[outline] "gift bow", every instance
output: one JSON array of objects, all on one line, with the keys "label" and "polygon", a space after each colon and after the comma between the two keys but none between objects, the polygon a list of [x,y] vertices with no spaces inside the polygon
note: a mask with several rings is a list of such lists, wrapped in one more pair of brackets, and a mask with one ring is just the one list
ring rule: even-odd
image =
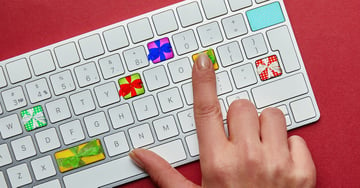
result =
[{"label": "gift bow", "polygon": [[267,58],[263,60],[259,65],[257,70],[258,74],[260,74],[264,71],[267,70],[268,74],[268,77],[275,77],[274,72],[279,73],[281,72],[281,69],[278,63],[276,62],[278,61],[275,61],[270,64],[269,65],[269,61]]},{"label": "gift bow", "polygon": [[170,44],[171,43],[166,43],[160,46],[160,39],[159,41],[155,41],[157,48],[155,48],[149,49],[149,53],[150,52],[148,56],[149,61],[154,61],[160,57],[160,61],[166,60],[165,53],[170,53],[172,52],[172,48]]},{"label": "gift bow", "polygon": [[34,113],[34,110],[32,109],[30,109],[27,114],[26,112],[23,117],[23,122],[26,123],[30,121],[32,121],[33,125],[36,125],[42,123],[42,124],[46,124],[46,120],[44,116],[43,112]]},{"label": "gift bow", "polygon": [[97,155],[103,153],[102,148],[101,146],[97,144],[97,140],[91,140],[93,141],[89,141],[83,148],[79,150],[78,147],[80,146],[78,146],[68,149],[75,155],[70,157],[57,159],[57,162],[59,166],[66,168],[76,168],[85,165],[83,161],[80,159],[83,157],[89,157]]},{"label": "gift bow", "polygon": [[131,81],[131,76],[127,76],[129,77],[126,77],[126,79],[128,83],[129,84],[121,84],[120,87],[120,94],[121,96],[125,96],[129,94],[131,91],[131,96],[136,96],[137,93],[136,92],[135,88],[139,88],[138,89],[142,88],[142,84],[143,84],[141,80],[142,79],[136,79],[133,81]]}]

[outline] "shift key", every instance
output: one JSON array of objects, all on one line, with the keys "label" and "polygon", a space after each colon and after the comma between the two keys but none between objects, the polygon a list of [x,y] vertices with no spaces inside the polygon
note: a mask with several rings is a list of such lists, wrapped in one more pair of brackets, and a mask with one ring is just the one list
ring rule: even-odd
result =
[{"label": "shift key", "polygon": [[283,101],[302,95],[307,93],[308,91],[307,85],[304,76],[300,73],[285,78],[280,80],[275,81],[268,84],[257,87],[253,89],[252,90],[253,97],[257,108],[262,108]]}]

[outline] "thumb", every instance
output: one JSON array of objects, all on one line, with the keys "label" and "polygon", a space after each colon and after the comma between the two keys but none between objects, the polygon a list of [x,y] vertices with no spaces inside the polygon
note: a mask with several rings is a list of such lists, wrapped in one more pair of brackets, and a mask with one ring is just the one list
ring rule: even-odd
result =
[{"label": "thumb", "polygon": [[135,149],[129,153],[130,158],[141,168],[145,170],[149,175],[154,183],[161,188],[197,188],[198,186],[188,180],[168,163],[168,162],[159,156],[155,153],[151,151],[139,148]]}]

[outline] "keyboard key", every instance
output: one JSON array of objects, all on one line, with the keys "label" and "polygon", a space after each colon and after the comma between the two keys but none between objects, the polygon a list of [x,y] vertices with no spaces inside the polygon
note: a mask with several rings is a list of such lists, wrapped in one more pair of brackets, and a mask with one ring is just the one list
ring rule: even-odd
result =
[{"label": "keyboard key", "polygon": [[129,135],[132,142],[134,148],[138,148],[154,143],[154,140],[150,129],[149,124],[142,124],[144,125],[139,125],[133,128],[129,129]]},{"label": "keyboard key", "polygon": [[60,143],[57,132],[56,132],[55,128],[51,128],[37,133],[35,135],[36,140],[39,147],[40,152],[44,153],[60,147],[61,146]]},{"label": "keyboard key", "polygon": [[287,126],[291,126],[292,123],[289,115],[285,115],[286,124]]},{"label": "keyboard key", "polygon": [[227,119],[227,111],[224,101],[221,99],[219,99],[220,108],[222,113],[222,117],[224,121],[225,120]]},{"label": "keyboard key", "polygon": [[[246,24],[242,14],[238,14],[224,19],[222,20],[222,24],[224,28],[225,33],[227,38],[230,39],[244,35],[248,32]],[[243,1],[238,1],[241,2]]]},{"label": "keyboard key", "polygon": [[55,123],[69,118],[71,117],[71,115],[68,104],[67,103],[65,98],[62,98],[55,101],[50,102],[45,105],[48,113],[49,117],[51,123]]},{"label": "keyboard key", "polygon": [[[99,139],[95,139],[85,143],[66,149],[55,153],[55,158],[60,172],[63,173],[73,169],[79,168],[87,165],[93,163],[100,161],[106,158],[103,149],[103,148]],[[88,179],[92,179],[89,176]]]},{"label": "keyboard key", "polygon": [[240,0],[242,1],[236,0],[228,0],[230,7],[232,11],[236,11],[250,6],[252,5],[252,1],[250,0]]},{"label": "keyboard key", "polygon": [[279,63],[276,55],[272,55],[263,59],[257,60],[256,63],[257,68],[257,72],[260,77],[261,80],[263,81],[283,75],[282,74],[282,70]]},{"label": "keyboard key", "polygon": [[218,96],[231,92],[233,89],[230,80],[230,78],[227,72],[225,71],[216,74],[216,80],[217,94]]},{"label": "keyboard key", "polygon": [[120,88],[119,95],[123,97],[125,99],[129,99],[133,97],[141,95],[145,93],[145,91],[142,80],[141,79],[140,74],[136,73],[129,76],[122,78],[121,77],[118,81]]},{"label": "keyboard key", "polygon": [[155,101],[153,96],[148,96],[134,101],[133,104],[136,115],[139,121],[141,121],[159,115]]},{"label": "keyboard key", "polygon": [[119,75],[124,74],[125,71],[119,54],[114,54],[110,56],[108,56],[99,60],[99,65],[104,78],[107,79],[112,78]]},{"label": "keyboard key", "polygon": [[63,138],[65,144],[68,145],[82,140],[86,138],[82,129],[81,123],[79,120],[75,120],[70,122],[60,125],[60,131]]},{"label": "keyboard key", "polygon": [[183,85],[182,86],[182,91],[183,91],[186,102],[188,105],[192,105],[193,103],[193,93],[192,82],[188,83],[187,83]]},{"label": "keyboard key", "polygon": [[243,56],[241,52],[240,47],[237,41],[235,41],[221,46],[217,48],[217,49],[222,65],[225,67],[236,64],[237,63],[243,62],[244,60]]},{"label": "keyboard key", "polygon": [[15,110],[26,106],[27,104],[27,102],[25,98],[24,93],[21,87],[19,86],[2,92],[2,96],[5,106],[6,110],[9,111]]},{"label": "keyboard key", "polygon": [[152,16],[152,18],[156,31],[159,36],[170,32],[178,30],[178,27],[176,19],[173,11],[172,10],[168,10]]},{"label": "keyboard key", "polygon": [[244,47],[246,55],[249,59],[268,53],[268,50],[266,46],[265,40],[262,34],[260,33],[255,35],[242,39],[242,43]]},{"label": "keyboard key", "polygon": [[59,64],[60,67],[62,68],[80,62],[80,58],[74,42],[71,42],[54,48],[55,55]]},{"label": "keyboard key", "polygon": [[32,161],[31,162],[31,166],[33,170],[36,180],[40,180],[56,175],[56,171],[51,157],[49,155]]},{"label": "keyboard key", "polygon": [[196,129],[194,115],[193,109],[192,108],[187,110],[177,113],[179,121],[179,122],[181,126],[183,132],[188,132],[192,131]]},{"label": "keyboard key", "polygon": [[14,187],[20,187],[31,183],[32,181],[32,179],[28,168],[26,164],[22,164],[15,166],[8,169],[7,168],[7,172],[11,186]]},{"label": "keyboard key", "polygon": [[105,42],[109,51],[113,51],[129,46],[129,43],[128,38],[126,34],[125,29],[123,26],[120,26],[106,31],[105,30],[103,34],[104,36]]},{"label": "keyboard key", "polygon": [[149,43],[147,45],[149,51],[148,60],[153,62],[154,64],[159,63],[166,60],[173,58],[174,56],[173,50],[169,40],[170,39],[166,37]]},{"label": "keyboard key", "polygon": [[58,73],[55,74],[50,76],[51,85],[52,85],[55,95],[59,95],[75,90],[75,85],[70,71],[69,70],[65,70],[65,71]]},{"label": "keyboard key", "polygon": [[101,55],[105,53],[100,37],[98,34],[95,34],[79,40],[79,46],[82,53],[84,59],[87,60],[97,56]]},{"label": "keyboard key", "polygon": [[98,112],[98,113],[88,116],[84,117],[84,122],[88,133],[90,137],[92,137],[109,131],[109,126],[106,119],[105,114],[104,112]]},{"label": "keyboard key", "polygon": [[6,139],[20,134],[23,132],[21,127],[20,122],[17,115],[15,114],[13,114],[8,116],[0,118],[0,132],[3,139]]},{"label": "keyboard key", "polygon": [[[125,179],[131,177],[144,173],[144,171],[137,167],[130,158],[127,156],[122,158],[116,159],[106,163],[81,171],[65,176],[64,177],[64,183],[67,188],[90,187],[99,187]],[[182,143],[179,139],[171,142],[151,148],[150,150],[156,153],[170,163],[174,163],[186,159],[186,154]],[[98,174],[102,174],[102,178],[98,178]],[[120,169],[127,169],[125,170],[118,170]]]},{"label": "keyboard key", "polygon": [[198,156],[199,154],[199,147],[198,143],[197,134],[192,134],[194,135],[187,136],[185,139],[186,143],[190,153],[190,155],[194,157],[194,156]]},{"label": "keyboard key", "polygon": [[[304,76],[300,73],[269,83],[252,89],[252,93],[257,108],[262,108],[279,102],[287,100],[291,98],[299,96],[307,93],[309,91],[308,90]],[[284,88],[286,88],[286,92],[282,92]]]},{"label": "keyboard key", "polygon": [[70,95],[70,99],[74,112],[76,115],[80,115],[87,112],[94,110],[95,110],[95,104],[93,100],[92,94],[91,94],[90,90],[86,90],[72,95]]},{"label": "keyboard key", "polygon": [[109,154],[109,156],[113,156],[121,154],[129,151],[130,149],[124,132],[120,132],[104,137],[104,139],[105,145]]},{"label": "keyboard key", "polygon": [[228,96],[227,99],[228,105],[229,107],[232,103],[233,102],[236,100],[244,99],[249,100],[250,100],[249,93],[248,95],[247,91],[245,91],[243,92],[238,93]]},{"label": "keyboard key", "polygon": [[44,113],[42,106],[39,105],[26,110],[21,111],[20,116],[21,114],[22,121],[25,128],[28,132],[39,128],[47,126],[47,120]]},{"label": "keyboard key", "polygon": [[153,125],[156,133],[157,138],[161,141],[178,135],[179,134],[174,117],[172,116],[169,116],[153,121]]},{"label": "keyboard key", "polygon": [[201,0],[204,11],[207,18],[207,19],[211,19],[222,15],[225,15],[227,12],[226,6],[224,0]]},{"label": "keyboard key", "polygon": [[0,187],[4,188],[8,188],[8,186],[6,182],[5,177],[3,173],[3,172],[0,171]]},{"label": "keyboard key", "polygon": [[96,66],[94,62],[92,62],[90,63],[84,64],[80,66],[75,67],[74,69],[75,75],[77,79],[78,83],[80,87],[83,87],[91,85],[100,81],[100,79]]},{"label": "keyboard key", "polygon": [[15,140],[11,142],[12,149],[14,153],[15,159],[18,161],[31,157],[37,154],[36,153],[36,152],[31,136],[28,136]]},{"label": "keyboard key", "polygon": [[297,70],[300,69],[300,65],[298,57],[296,52],[287,26],[283,26],[269,31],[268,30],[267,34],[271,48],[274,51],[279,51],[284,67],[285,71],[289,73]]},{"label": "keyboard key", "polygon": [[45,78],[41,78],[41,79],[28,83],[25,86],[31,103],[35,103],[51,98],[51,95],[49,87]]},{"label": "keyboard key", "polygon": [[203,47],[207,47],[221,42],[223,41],[222,32],[221,34],[220,28],[218,24],[218,22],[213,22],[208,24],[200,26],[197,29],[197,31],[199,35],[200,41]]},{"label": "keyboard key", "polygon": [[132,48],[123,52],[124,57],[127,67],[129,71],[133,71],[147,66],[149,65],[149,62],[146,53],[145,48],[142,46],[137,46],[139,47]]},{"label": "keyboard key", "polygon": [[26,59],[19,59],[19,60],[11,62],[7,64],[6,65],[6,69],[8,73],[10,80],[10,82],[14,84],[31,78],[31,75],[29,67]]},{"label": "keyboard key", "polygon": [[196,2],[191,2],[191,3],[181,6],[177,8],[177,12],[179,17],[180,22],[183,27],[187,27],[198,23],[202,22],[203,20],[198,3]]},{"label": "keyboard key", "polygon": [[0,167],[2,167],[8,164],[12,163],[12,158],[9,151],[8,146],[7,144],[4,144],[0,145]]},{"label": "keyboard key", "polygon": [[214,70],[218,70],[219,68],[218,62],[216,57],[215,54],[214,50],[210,48],[210,49],[207,50],[199,53],[194,54],[192,57],[194,64],[196,63],[197,59],[198,58],[200,54],[204,54],[206,53],[212,62],[214,66]]},{"label": "keyboard key", "polygon": [[198,49],[198,44],[194,34],[193,30],[189,30],[173,35],[173,41],[175,46],[176,52],[177,50],[178,55],[183,55],[187,53],[192,52]]},{"label": "keyboard key", "polygon": [[157,66],[157,67],[147,70],[143,72],[145,82],[149,91],[151,91],[162,88],[169,85],[169,82],[166,71],[164,67],[165,66]]},{"label": "keyboard key", "polygon": [[183,103],[178,88],[172,88],[158,93],[157,95],[160,105],[161,108],[164,113],[166,113],[183,107]]},{"label": "keyboard key", "polygon": [[120,101],[120,99],[116,85],[114,82],[110,82],[96,87],[94,89],[95,95],[99,104],[100,107],[103,107],[108,105],[113,104]]},{"label": "keyboard key", "polygon": [[168,63],[168,68],[170,72],[171,76],[172,79],[174,83],[177,83],[191,78],[192,74],[192,66],[190,62],[189,58],[184,58]]},{"label": "keyboard key", "polygon": [[312,100],[308,97],[290,103],[290,107],[293,113],[294,118],[295,122],[301,122],[315,117],[316,115],[316,114]]},{"label": "keyboard key", "polygon": [[257,4],[258,3],[261,3],[269,0],[255,0]]},{"label": "keyboard key", "polygon": [[34,55],[30,56],[30,61],[34,71],[35,75],[39,76],[40,75],[56,70],[55,65],[50,49],[45,51],[41,52]]},{"label": "keyboard key", "polygon": [[56,180],[52,180],[48,182],[37,185],[32,188],[50,188],[48,187],[55,188],[61,188],[61,185],[58,179],[54,179]]},{"label": "keyboard key", "polygon": [[232,76],[234,80],[236,88],[239,89],[247,87],[257,83],[257,77],[251,64],[247,64],[234,68],[231,70]]},{"label": "keyboard key", "polygon": [[252,31],[256,31],[278,24],[284,22],[285,20],[281,7],[279,2],[275,2],[270,4],[247,11],[246,14]]},{"label": "keyboard key", "polygon": [[7,83],[4,72],[3,73],[3,69],[4,68],[0,67],[0,88],[2,88],[8,85],[7,84]]},{"label": "keyboard key", "polygon": [[138,43],[148,39],[150,39],[154,37],[154,35],[152,31],[150,23],[148,18],[145,18],[129,23],[128,26],[129,31],[131,39],[132,39],[133,43]]},{"label": "keyboard key", "polygon": [[109,116],[111,120],[112,126],[113,124],[114,129],[120,128],[134,123],[134,119],[132,113],[128,104],[125,104],[109,109]]}]

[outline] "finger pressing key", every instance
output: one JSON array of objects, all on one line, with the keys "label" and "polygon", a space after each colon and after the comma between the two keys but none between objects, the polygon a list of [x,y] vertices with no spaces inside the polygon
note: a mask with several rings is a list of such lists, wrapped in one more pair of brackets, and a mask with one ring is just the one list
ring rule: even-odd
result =
[{"label": "finger pressing key", "polygon": [[212,151],[217,151],[221,149],[224,145],[227,140],[225,133],[222,119],[221,110],[218,99],[216,91],[216,79],[215,74],[211,60],[205,54],[201,54],[198,58],[193,68],[193,72],[192,76],[193,82],[194,108],[194,114],[197,131],[200,152],[200,156],[211,156]]}]

